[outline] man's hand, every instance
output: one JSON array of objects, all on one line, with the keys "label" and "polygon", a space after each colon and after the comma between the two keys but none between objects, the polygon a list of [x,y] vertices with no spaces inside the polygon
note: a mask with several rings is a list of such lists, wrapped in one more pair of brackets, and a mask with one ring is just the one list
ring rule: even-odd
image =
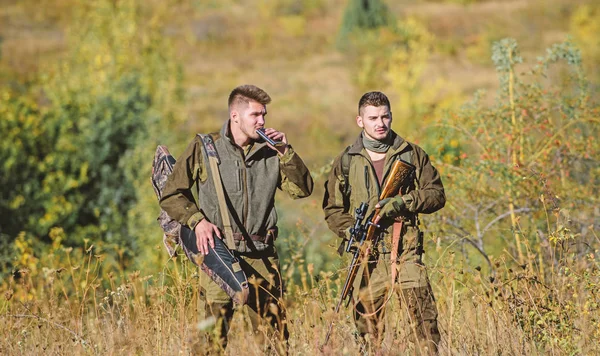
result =
[{"label": "man's hand", "polygon": [[283,132],[280,132],[272,128],[265,128],[265,134],[270,138],[276,141],[280,141],[284,143],[283,145],[273,146],[267,143],[267,144],[271,149],[276,150],[279,154],[283,155],[287,152],[288,148],[288,144],[286,136]]},{"label": "man's hand", "polygon": [[397,197],[382,199],[376,206],[376,208],[382,208],[379,212],[379,218],[374,222],[377,223],[382,219],[391,218],[395,218],[399,216],[406,211],[405,203],[401,196],[395,196]]},{"label": "man's hand", "polygon": [[214,243],[213,234],[215,234],[218,238],[222,238],[220,231],[217,226],[211,223],[206,219],[202,219],[196,226],[194,230],[196,237],[196,241],[198,249],[202,254],[206,255],[210,252],[208,246],[214,249]]}]

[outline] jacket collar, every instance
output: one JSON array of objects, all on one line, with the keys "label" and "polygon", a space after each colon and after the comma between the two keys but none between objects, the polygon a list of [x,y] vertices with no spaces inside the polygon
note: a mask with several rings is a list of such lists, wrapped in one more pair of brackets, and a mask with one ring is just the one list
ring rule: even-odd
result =
[{"label": "jacket collar", "polygon": [[[230,120],[227,120],[222,127],[220,131],[221,137],[225,138],[228,143],[230,144],[233,149],[237,150],[242,151],[240,147],[236,144],[231,136],[230,124]],[[266,142],[254,141],[253,145],[249,153],[245,157],[246,161],[257,152],[261,150],[262,148],[267,146]]]},{"label": "jacket collar", "polygon": [[[393,142],[390,148],[391,152],[388,152],[388,157],[395,155],[404,151],[408,146],[408,142],[398,135],[392,130],[390,134],[391,134],[393,138]],[[363,136],[363,132],[361,132],[358,137],[355,141],[350,147],[348,151],[349,154],[361,154],[365,149],[362,140]]]}]

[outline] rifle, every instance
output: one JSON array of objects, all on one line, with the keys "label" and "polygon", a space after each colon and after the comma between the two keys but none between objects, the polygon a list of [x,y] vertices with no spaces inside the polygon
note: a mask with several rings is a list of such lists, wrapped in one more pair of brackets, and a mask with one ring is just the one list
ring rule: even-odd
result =
[{"label": "rifle", "polygon": [[[349,305],[353,289],[353,285],[360,266],[368,260],[373,246],[377,246],[381,237],[381,233],[376,233],[380,226],[376,223],[379,219],[379,214],[380,208],[376,208],[366,221],[363,224],[363,220],[368,209],[368,204],[363,202],[355,212],[355,224],[350,230],[351,236],[345,251],[354,255],[348,268],[349,271],[338,302],[335,309],[336,315],[345,299]],[[415,169],[413,165],[403,161],[398,156],[393,165],[379,197],[379,201],[398,194],[404,180],[411,176]],[[333,320],[329,325],[325,340],[322,347],[328,343],[331,333],[333,325]],[[353,246],[354,241],[358,241],[358,246]]]}]

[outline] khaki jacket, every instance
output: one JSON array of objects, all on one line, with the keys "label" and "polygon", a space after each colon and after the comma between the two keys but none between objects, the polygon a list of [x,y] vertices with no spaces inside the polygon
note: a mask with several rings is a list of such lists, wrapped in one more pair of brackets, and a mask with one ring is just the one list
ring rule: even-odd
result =
[{"label": "khaki jacket", "polygon": [[[326,222],[331,230],[342,238],[348,238],[348,230],[354,223],[354,212],[362,202],[368,203],[369,207],[366,217],[370,215],[378,202],[381,188],[370,158],[363,145],[362,132],[353,145],[349,148],[348,153],[351,157],[348,175],[349,182],[345,182],[345,178],[342,172],[342,153],[334,161],[332,170],[325,185],[323,207]],[[416,168],[414,178],[404,186],[401,190],[406,193],[402,196],[407,208],[405,225],[410,229],[411,225],[416,231],[418,222],[418,213],[432,213],[444,207],[446,200],[443,186],[439,172],[432,166],[428,156],[422,148],[405,140],[392,131],[393,143],[386,155],[384,169],[384,183],[396,157],[400,155],[402,159],[409,160]],[[389,231],[393,221],[381,221],[382,228]],[[349,196],[345,196],[344,184],[350,184]]]},{"label": "khaki jacket", "polygon": [[[275,208],[275,193],[277,189],[283,190],[293,198],[307,197],[312,193],[313,182],[308,169],[290,145],[286,154],[281,157],[264,143],[256,142],[246,155],[229,137],[229,120],[218,133],[211,134],[220,160],[219,169],[227,199],[234,234],[243,236],[243,241],[235,241],[239,252],[263,251],[273,245],[272,239],[264,242],[251,240],[250,236],[267,236],[267,232],[277,230],[277,214]],[[165,185],[160,205],[172,218],[194,229],[198,222],[205,218],[223,231],[223,224],[212,176],[201,139],[197,135],[179,158]],[[198,190],[198,202],[194,199],[191,188],[195,183]]]}]

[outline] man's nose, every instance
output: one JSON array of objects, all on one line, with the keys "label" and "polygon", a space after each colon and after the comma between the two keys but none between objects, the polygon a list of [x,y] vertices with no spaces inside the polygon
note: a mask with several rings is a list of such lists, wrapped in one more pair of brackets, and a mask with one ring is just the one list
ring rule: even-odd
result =
[{"label": "man's nose", "polygon": [[257,119],[257,123],[262,126],[264,126],[265,122],[264,115],[259,115]]}]

